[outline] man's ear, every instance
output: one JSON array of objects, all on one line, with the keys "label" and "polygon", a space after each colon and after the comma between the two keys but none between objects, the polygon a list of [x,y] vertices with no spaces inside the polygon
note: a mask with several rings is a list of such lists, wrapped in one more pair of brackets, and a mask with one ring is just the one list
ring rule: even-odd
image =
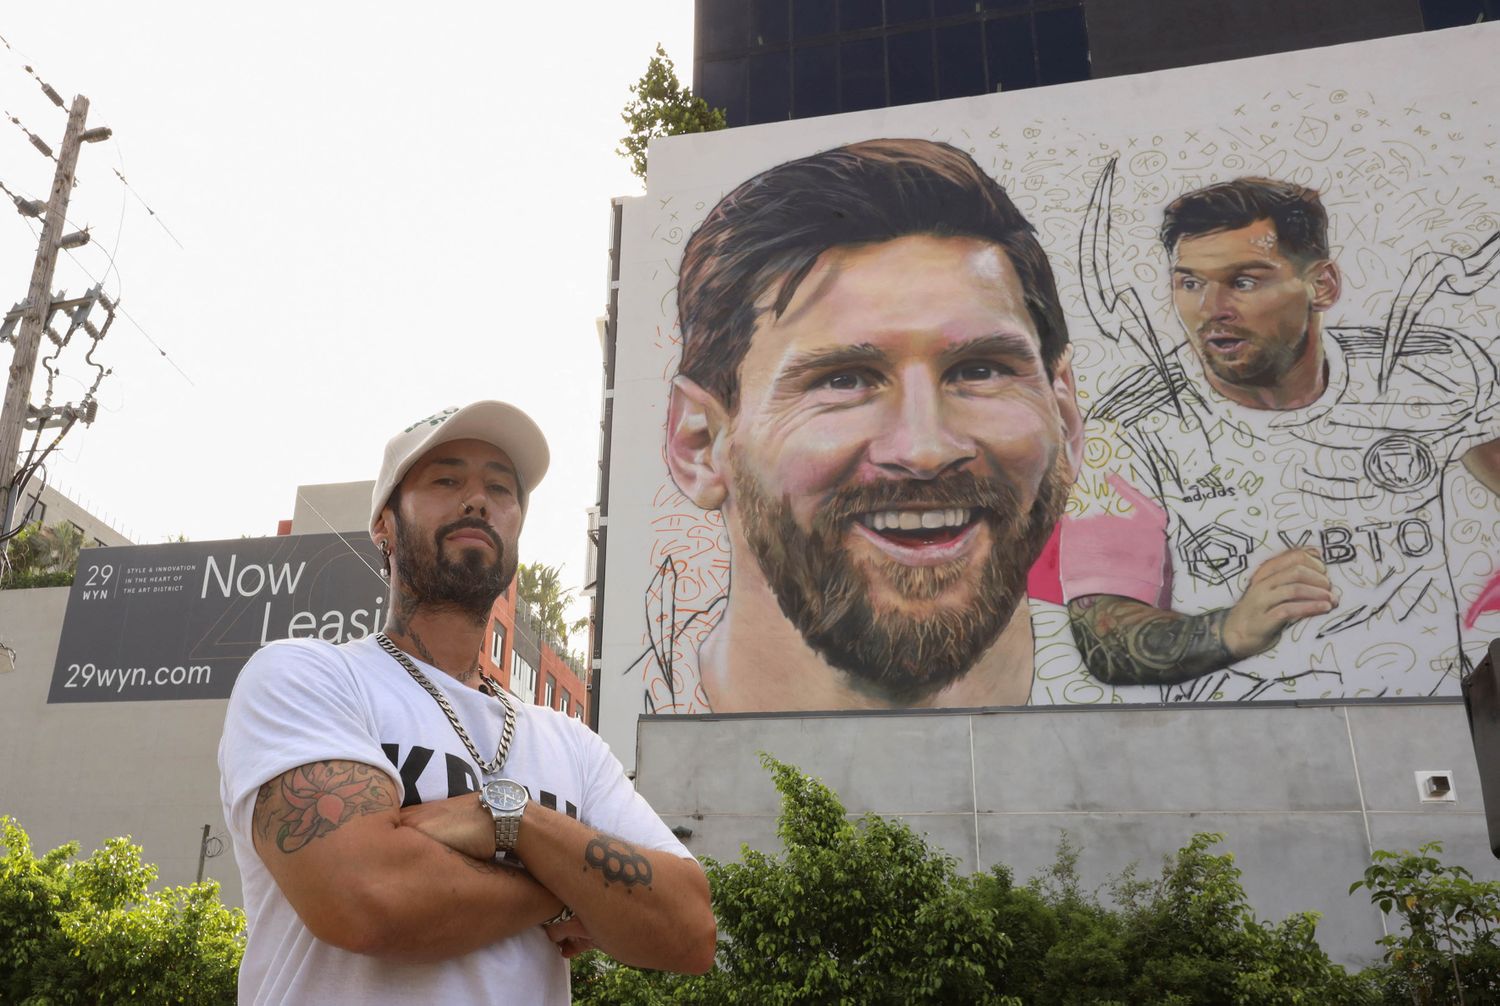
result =
[{"label": "man's ear", "polygon": [[1312,309],[1318,312],[1326,312],[1339,300],[1342,288],[1342,277],[1337,265],[1332,260],[1322,260],[1315,263],[1310,267],[1307,278],[1312,288]]},{"label": "man's ear", "polygon": [[393,550],[395,534],[394,516],[390,505],[385,505],[371,526],[371,537],[376,543],[384,539]]},{"label": "man's ear", "polygon": [[1052,387],[1058,406],[1064,448],[1067,453],[1070,470],[1075,480],[1081,468],[1084,442],[1084,424],[1081,410],[1077,402],[1076,381],[1071,367],[1072,345],[1065,347],[1053,367]]},{"label": "man's ear", "polygon": [[703,510],[716,510],[722,507],[728,491],[728,473],[720,470],[714,448],[720,436],[728,427],[729,414],[718,398],[690,379],[680,375],[672,381],[666,437],[666,455],[669,469],[678,488]]}]

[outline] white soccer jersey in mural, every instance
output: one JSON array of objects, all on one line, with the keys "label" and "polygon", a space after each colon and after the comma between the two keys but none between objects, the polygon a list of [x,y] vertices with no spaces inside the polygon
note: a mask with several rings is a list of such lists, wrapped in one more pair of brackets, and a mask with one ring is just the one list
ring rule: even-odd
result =
[{"label": "white soccer jersey in mural", "polygon": [[[1332,612],[1293,623],[1270,650],[1198,679],[1159,690],[1163,699],[1427,695],[1455,684],[1461,661],[1458,612],[1447,559],[1444,474],[1473,445],[1499,436],[1494,364],[1470,339],[1456,332],[1419,328],[1409,334],[1384,389],[1380,373],[1386,334],[1378,329],[1334,328],[1325,334],[1329,386],[1318,401],[1302,409],[1279,411],[1244,408],[1211,389],[1194,352],[1183,345],[1169,355],[1163,373],[1144,365],[1107,391],[1093,415],[1130,447],[1130,478],[1168,513],[1162,550],[1171,581],[1168,598],[1136,598],[1187,614],[1231,606],[1243,596],[1251,574],[1266,558],[1290,548],[1310,548],[1322,556],[1341,601]],[[1126,570],[1114,569],[1093,579],[1095,590]],[[1146,697],[1154,688],[1117,689],[1116,695]]]}]

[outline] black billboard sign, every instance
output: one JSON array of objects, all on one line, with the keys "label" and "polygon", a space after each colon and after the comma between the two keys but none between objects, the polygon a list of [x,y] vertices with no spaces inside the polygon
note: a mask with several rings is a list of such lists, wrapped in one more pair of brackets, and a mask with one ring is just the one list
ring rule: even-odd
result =
[{"label": "black billboard sign", "polygon": [[291,637],[315,637],[338,643],[377,631],[384,617],[388,585],[377,575],[381,560],[366,534],[323,534],[140,546],[87,548],[82,554],[67,606],[48,703],[227,698],[244,662],[267,641]]}]

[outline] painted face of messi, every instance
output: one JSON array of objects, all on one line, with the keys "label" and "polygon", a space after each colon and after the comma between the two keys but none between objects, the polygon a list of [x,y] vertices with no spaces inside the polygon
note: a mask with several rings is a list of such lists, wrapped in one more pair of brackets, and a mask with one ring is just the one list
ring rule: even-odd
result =
[{"label": "painted face of messi", "polygon": [[1277,388],[1297,366],[1317,354],[1311,329],[1314,313],[1326,310],[1337,296],[1337,272],[1329,261],[1299,262],[1281,252],[1274,222],[1266,218],[1241,228],[1183,237],[1174,249],[1172,275],[1174,305],[1190,341],[1221,391],[1236,388]]},{"label": "painted face of messi", "polygon": [[1016,271],[1000,247],[968,238],[910,236],[876,245],[837,248],[820,257],[779,319],[765,311],[741,368],[740,399],[730,430],[732,482],[725,514],[748,545],[784,613],[825,660],[867,686],[908,702],[940,689],[965,673],[1004,630],[1023,595],[1027,573],[1055,523],[1077,470],[1081,428],[1069,358],[1065,353],[1049,375]]}]

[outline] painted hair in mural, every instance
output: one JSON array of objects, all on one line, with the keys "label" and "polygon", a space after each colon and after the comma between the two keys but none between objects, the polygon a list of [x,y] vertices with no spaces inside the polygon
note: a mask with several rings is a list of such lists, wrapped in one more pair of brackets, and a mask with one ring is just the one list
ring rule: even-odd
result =
[{"label": "painted hair in mural", "polygon": [[928,704],[976,705],[1024,703],[1031,689],[1033,643],[1025,591],[1028,569],[1052,534],[1078,466],[1082,424],[1074,395],[1067,330],[1048,260],[1029,225],[998,183],[952,146],[919,140],[874,140],[842,147],[773,167],[736,187],[709,213],[684,250],[677,292],[684,348],[668,417],[667,459],[675,483],[698,507],[722,512],[735,561],[729,593],[696,657],[700,682],[715,711]]}]

